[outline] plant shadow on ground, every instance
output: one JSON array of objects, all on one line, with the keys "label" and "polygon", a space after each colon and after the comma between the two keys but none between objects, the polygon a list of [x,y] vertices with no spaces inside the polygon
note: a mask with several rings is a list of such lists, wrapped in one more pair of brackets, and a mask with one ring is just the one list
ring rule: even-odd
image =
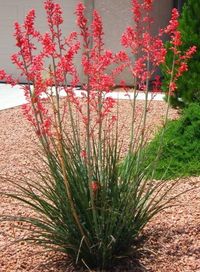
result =
[{"label": "plant shadow on ground", "polygon": [[115,266],[109,269],[105,270],[83,269],[84,268],[75,267],[69,259],[64,255],[53,255],[53,257],[52,258],[48,258],[46,262],[40,264],[37,268],[37,272],[44,272],[48,271],[48,272],[52,271],[57,272],[123,272],[121,271],[128,272],[147,272],[147,270],[143,264],[142,263],[140,259],[144,253],[140,253],[143,251],[137,250],[137,249],[141,247],[142,243],[146,240],[146,237],[142,236],[136,241],[136,243],[133,250],[130,254],[125,257],[123,257],[116,262]]},{"label": "plant shadow on ground", "polygon": [[[37,271],[40,272],[52,271],[59,272],[125,272],[144,272],[151,271],[148,268],[148,263],[155,262],[156,256],[161,252],[163,252],[165,258],[169,259],[174,258],[180,259],[184,256],[193,256],[198,258],[198,253],[200,248],[195,248],[192,246],[185,247],[185,244],[190,244],[189,237],[191,232],[198,234],[200,231],[200,226],[191,226],[187,228],[175,226],[170,229],[166,226],[162,225],[154,228],[148,228],[143,231],[142,235],[138,237],[132,250],[126,258],[119,259],[115,266],[107,270],[95,270],[81,269],[74,267],[72,263],[65,257],[67,256],[54,257],[39,265]],[[182,238],[186,236],[188,237],[183,245]]]},{"label": "plant shadow on ground", "polygon": [[147,272],[147,271],[143,265],[141,265],[139,260],[132,257],[128,257],[127,259],[123,261],[119,264],[108,270],[95,270],[83,269],[75,268],[71,263],[66,261],[65,259],[55,260],[50,261],[45,264],[41,264],[38,268],[38,272],[48,271],[69,272],[116,272],[126,271],[127,272]]}]

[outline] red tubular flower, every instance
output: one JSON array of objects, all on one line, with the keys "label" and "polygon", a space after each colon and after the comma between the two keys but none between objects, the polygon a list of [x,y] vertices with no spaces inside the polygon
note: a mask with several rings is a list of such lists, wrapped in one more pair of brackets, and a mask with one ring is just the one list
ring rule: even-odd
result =
[{"label": "red tubular flower", "polygon": [[26,30],[26,34],[29,35],[37,36],[37,32],[36,34],[34,26],[35,16],[35,10],[30,10],[25,19],[24,26],[24,27]]},{"label": "red tubular flower", "polygon": [[45,56],[51,56],[55,53],[56,49],[55,44],[52,40],[52,39],[49,33],[45,33],[43,37],[42,38],[43,52]]},{"label": "red tubular flower", "polygon": [[61,7],[59,4],[55,3],[54,5],[53,14],[52,20],[54,25],[57,26],[61,25],[63,22],[62,12]]},{"label": "red tubular flower", "polygon": [[102,21],[100,16],[96,10],[94,10],[93,15],[92,29],[93,33],[93,38],[96,45],[99,49],[100,50],[101,50],[103,45],[104,45],[102,38],[104,34],[103,29]]},{"label": "red tubular flower", "polygon": [[90,184],[90,186],[94,194],[96,194],[99,190],[100,188],[100,184],[96,181],[92,181]]},{"label": "red tubular flower", "polygon": [[134,16],[134,20],[135,22],[139,22],[141,19],[141,9],[140,4],[138,0],[132,0],[132,11]]},{"label": "red tubular flower", "polygon": [[135,61],[134,66],[132,72],[133,70],[133,76],[137,78],[141,79],[143,75],[146,68],[146,61],[144,57],[141,57],[139,58]]},{"label": "red tubular flower", "polygon": [[129,26],[126,30],[122,36],[121,42],[123,46],[131,51],[131,53],[135,55],[136,59],[134,61],[130,58],[126,62],[131,71],[137,85],[144,89],[148,88],[148,84],[147,81],[154,76],[157,68],[160,64],[165,62],[166,50],[163,42],[160,36],[155,37],[151,32],[151,25],[153,21],[151,17],[151,13],[153,4],[153,0],[144,0],[141,4],[141,1],[137,0],[132,0],[133,26]]},{"label": "red tubular flower", "polygon": [[123,51],[118,52],[115,56],[116,58],[117,59],[122,62],[127,62],[129,59],[128,55]]},{"label": "red tubular flower", "polygon": [[[30,66],[32,59],[33,53],[36,49],[36,47],[33,43],[32,38],[39,37],[39,33],[34,30],[34,25],[32,21],[33,19],[32,15],[25,19],[24,25],[21,26],[17,23],[15,23],[15,30],[14,35],[16,39],[16,46],[20,48],[20,51],[12,56],[12,61],[16,63],[22,71],[24,75],[25,73],[25,65],[26,67]],[[20,63],[24,63],[23,64],[24,67],[21,67]],[[34,13],[32,10],[30,14]]]},{"label": "red tubular flower", "polygon": [[82,150],[80,153],[81,158],[86,159],[87,158],[87,154],[86,150]]},{"label": "red tubular flower", "polygon": [[[85,76],[89,78],[88,83],[83,86],[86,94],[83,98],[83,102],[89,102],[91,109],[91,113],[94,118],[92,122],[91,129],[91,134],[96,124],[102,123],[108,115],[113,108],[113,104],[110,99],[105,99],[104,94],[111,91],[115,84],[114,78],[121,72],[124,67],[119,67],[112,69],[112,72],[108,72],[111,70],[110,66],[114,63],[118,64],[120,60],[127,60],[128,58],[126,54],[121,51],[119,55],[120,58],[119,60],[117,53],[115,56],[111,51],[104,49],[103,30],[102,20],[96,9],[93,13],[93,20],[91,25],[89,28],[87,19],[84,14],[85,7],[79,3],[76,9],[77,20],[77,24],[80,29],[80,34],[82,37],[84,52],[82,56],[82,63],[83,69]],[[81,117],[86,127],[90,121],[85,114],[81,111]],[[101,109],[99,109],[99,101],[101,101]],[[90,40],[94,41],[93,42],[91,47]]]},{"label": "red tubular flower", "polygon": [[6,77],[6,72],[4,70],[0,70],[0,80],[4,80]]},{"label": "red tubular flower", "polygon": [[85,8],[85,6],[81,3],[79,3],[76,8],[76,12],[75,13],[77,17],[77,24],[80,28],[80,29],[84,30],[84,29],[86,30],[87,29],[87,25],[88,21],[84,14]]},{"label": "red tubular flower", "polygon": [[109,114],[116,103],[115,99],[114,99],[110,97],[106,97],[104,102],[102,114],[101,114],[102,116],[101,117],[103,118],[108,115],[108,112]]},{"label": "red tubular flower", "polygon": [[44,2],[44,6],[47,14],[47,19],[50,27],[57,26],[61,25],[63,22],[62,12],[61,7],[59,4],[55,3],[51,0],[48,0]]},{"label": "red tubular flower", "polygon": [[20,26],[18,22],[16,22],[14,23],[15,33],[14,31],[14,36],[16,39],[16,45],[17,47],[21,47],[22,45],[23,34]]},{"label": "red tubular flower", "polygon": [[194,54],[196,53],[197,49],[197,47],[195,46],[191,46],[185,53],[181,58],[186,60],[190,59],[193,55]]},{"label": "red tubular flower", "polygon": [[177,30],[178,31],[175,31],[171,41],[171,44],[176,48],[182,45],[181,36],[181,32]]},{"label": "red tubular flower", "polygon": [[144,9],[148,11],[152,9],[153,0],[144,0],[143,6],[144,4]]},{"label": "red tubular flower", "polygon": [[152,90],[154,93],[159,92],[161,92],[161,87],[162,83],[161,85],[161,80],[159,75],[156,75],[154,80],[153,83],[153,90]]},{"label": "red tubular flower", "polygon": [[44,135],[48,135],[51,136],[51,128],[52,122],[50,117],[47,117],[44,121],[42,125],[42,131]]},{"label": "red tubular flower", "polygon": [[135,53],[138,49],[138,43],[139,41],[137,39],[137,32],[131,27],[127,27],[126,31],[123,34],[121,38],[121,44],[126,48],[130,47],[132,49],[132,53]]},{"label": "red tubular flower", "polygon": [[169,24],[164,30],[164,32],[167,34],[174,34],[174,32],[176,32],[179,25],[178,19],[179,17],[179,13],[177,9],[175,7],[172,11],[171,21],[170,19]]},{"label": "red tubular flower", "polygon": [[174,81],[170,83],[169,88],[169,95],[173,95],[173,94],[176,90],[177,89],[177,85],[176,85],[175,81]]},{"label": "red tubular flower", "polygon": [[0,70],[0,80],[4,81],[8,84],[12,84],[10,85],[15,86],[17,84],[17,80],[14,79],[3,70]]},{"label": "red tubular flower", "polygon": [[177,87],[177,81],[179,77],[181,77],[184,72],[188,70],[188,67],[187,62],[193,55],[196,51],[196,47],[195,46],[191,46],[185,53],[182,53],[181,50],[182,40],[181,33],[178,29],[179,24],[178,20],[179,16],[179,13],[177,9],[173,9],[171,19],[168,26],[164,29],[164,33],[168,34],[169,35],[171,39],[170,43],[171,45],[170,49],[172,50],[174,57],[175,63],[175,67],[168,71],[168,73],[172,75],[171,82],[169,88],[169,95],[173,95],[174,91],[176,91]]},{"label": "red tubular flower", "polygon": [[182,62],[181,61],[180,66],[178,69],[178,72],[177,72],[176,76],[178,79],[181,75],[182,77],[182,74],[188,70],[188,66],[186,62]]}]

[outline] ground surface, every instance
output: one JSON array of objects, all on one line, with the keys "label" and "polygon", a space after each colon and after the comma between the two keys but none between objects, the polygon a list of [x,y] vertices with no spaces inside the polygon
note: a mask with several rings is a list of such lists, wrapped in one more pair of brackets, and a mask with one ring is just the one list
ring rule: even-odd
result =
[{"label": "ground surface", "polygon": [[[140,251],[140,268],[135,268],[138,262],[133,258],[121,265],[111,271],[138,271],[161,272],[200,272],[200,185],[200,178],[192,178],[184,181],[175,189],[177,193],[185,189],[198,188],[183,195],[176,202],[177,206],[169,209],[156,216],[143,232],[144,244]],[[0,175],[8,175],[14,177],[18,175],[31,175],[29,168],[33,165],[36,152],[35,143],[34,145],[35,138],[34,134],[28,123],[24,119],[19,108],[1,111],[0,112]],[[41,248],[34,247],[22,242],[18,244],[11,244],[15,239],[19,239],[26,236],[26,232],[17,230],[11,223],[0,222],[0,272],[45,272],[49,271],[60,272],[69,272],[76,271],[67,261],[63,262],[63,257],[55,254],[44,253]],[[0,215],[9,214],[13,215],[18,214],[28,214],[31,212],[26,208],[21,206],[15,201],[1,195],[0,202]],[[152,102],[148,124],[155,131],[158,125],[162,123],[164,114],[165,102]],[[124,125],[124,132],[129,124],[130,110],[127,102],[122,102],[120,106],[122,121]],[[11,188],[7,182],[0,178],[0,191],[7,191]],[[143,102],[138,102],[138,111],[140,111]],[[170,115],[173,119],[176,115],[176,112],[171,111]]]}]

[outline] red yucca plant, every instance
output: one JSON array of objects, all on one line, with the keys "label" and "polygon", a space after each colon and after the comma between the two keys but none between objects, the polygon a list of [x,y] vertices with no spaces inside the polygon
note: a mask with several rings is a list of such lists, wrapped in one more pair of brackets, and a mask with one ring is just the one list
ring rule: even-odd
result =
[{"label": "red yucca plant", "polygon": [[[15,35],[18,52],[12,56],[12,61],[20,70],[22,76],[26,78],[28,84],[22,87],[28,102],[23,107],[24,114],[34,128],[40,142],[46,167],[40,171],[36,169],[38,179],[26,181],[26,186],[15,183],[20,193],[10,193],[9,195],[27,204],[36,212],[36,216],[20,217],[7,217],[3,219],[27,222],[35,227],[26,240],[39,244],[50,249],[66,253],[77,264],[102,269],[112,266],[119,256],[125,256],[142,229],[154,215],[170,205],[170,201],[173,197],[166,198],[167,193],[173,188],[174,182],[166,188],[162,182],[157,182],[147,179],[146,173],[151,171],[153,180],[153,162],[146,170],[141,166],[145,157],[142,151],[145,141],[147,113],[149,105],[148,98],[151,80],[155,74],[159,65],[165,62],[166,51],[160,36],[156,37],[151,35],[152,19],[150,15],[153,1],[146,0],[142,1],[132,0],[133,26],[127,27],[120,41],[127,51],[121,51],[116,54],[104,49],[102,21],[97,11],[94,11],[92,24],[88,25],[83,4],[78,4],[76,10],[77,22],[80,32],[73,32],[67,37],[63,37],[61,27],[63,20],[61,7],[53,1],[45,0],[44,5],[47,16],[49,31],[43,35],[34,28],[35,13],[32,9],[26,17],[23,25],[15,24]],[[130,100],[132,108],[129,146],[126,154],[121,154],[120,133],[118,105],[111,95],[117,77],[125,68],[130,70],[133,81],[133,88],[129,89]],[[179,50],[180,34],[177,30],[178,24],[178,12],[174,9],[172,13],[172,18],[167,28],[162,30],[162,34],[168,34],[171,38],[171,49],[174,54],[174,62],[179,55],[178,70],[168,67],[171,77],[168,94],[172,95],[176,88],[176,80],[186,69],[188,60],[196,49],[191,47],[184,55]],[[77,92],[73,89],[81,83],[73,59],[82,47],[82,66],[86,81],[81,87],[81,97],[77,98]],[[139,89],[146,93],[139,129],[135,127],[136,109],[136,99]],[[161,83],[156,75],[153,87],[155,91],[159,91]],[[0,76],[12,80],[2,70]]]}]

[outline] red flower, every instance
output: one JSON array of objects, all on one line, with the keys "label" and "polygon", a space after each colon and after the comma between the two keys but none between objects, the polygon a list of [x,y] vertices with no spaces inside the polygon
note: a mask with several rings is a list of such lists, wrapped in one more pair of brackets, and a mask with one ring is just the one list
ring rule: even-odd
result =
[{"label": "red flower", "polygon": [[171,21],[170,19],[169,24],[165,29],[164,32],[167,34],[172,34],[177,31],[177,29],[179,25],[178,19],[179,17],[179,13],[177,9],[175,7],[172,11]]},{"label": "red flower", "polygon": [[99,182],[95,181],[92,181],[90,184],[90,186],[94,194],[98,192],[100,188],[100,186]]},{"label": "red flower", "polygon": [[35,32],[34,26],[35,14],[35,10],[30,10],[25,19],[24,26],[26,30],[26,34],[29,35],[33,35],[33,36],[38,33]]},{"label": "red flower", "polygon": [[155,80],[153,82],[153,92],[160,92],[161,91],[161,87],[162,83],[161,85],[161,80],[159,75],[157,75],[156,77],[155,75]]},{"label": "red flower", "polygon": [[191,58],[193,54],[195,54],[197,50],[197,47],[195,46],[191,46],[185,53],[182,57],[182,59],[185,59],[186,60]]},{"label": "red flower", "polygon": [[17,84],[17,80],[14,79],[3,70],[0,70],[0,80],[6,81],[7,84],[12,84],[10,85],[15,86]]},{"label": "red flower", "polygon": [[148,11],[149,10],[152,8],[153,0],[144,0],[143,6],[144,4],[144,9]]},{"label": "red flower", "polygon": [[140,4],[138,0],[132,0],[132,11],[134,15],[134,18],[135,22],[139,22],[141,18],[141,11]]},{"label": "red flower", "polygon": [[0,80],[4,80],[6,76],[6,74],[4,70],[0,70]]},{"label": "red flower", "polygon": [[175,91],[177,88],[177,86],[175,82],[171,82],[169,88],[169,94],[172,95]]},{"label": "red flower", "polygon": [[55,3],[51,0],[48,0],[44,2],[46,13],[47,11],[47,18],[49,25],[53,32],[53,26],[58,26],[62,24],[63,23],[62,12],[61,8],[59,4]]},{"label": "red flower", "polygon": [[77,25],[82,29],[83,29],[87,28],[87,24],[88,20],[87,19],[84,15],[85,7],[82,3],[79,3],[76,8],[76,12],[75,13],[77,17]]},{"label": "red flower", "polygon": [[87,155],[87,154],[86,150],[82,150],[80,154],[80,156],[84,159],[86,159]]},{"label": "red flower", "polygon": [[44,55],[46,56],[50,56],[54,54],[56,50],[55,45],[55,43],[53,43],[52,38],[49,33],[45,33],[42,39],[43,51]]}]

